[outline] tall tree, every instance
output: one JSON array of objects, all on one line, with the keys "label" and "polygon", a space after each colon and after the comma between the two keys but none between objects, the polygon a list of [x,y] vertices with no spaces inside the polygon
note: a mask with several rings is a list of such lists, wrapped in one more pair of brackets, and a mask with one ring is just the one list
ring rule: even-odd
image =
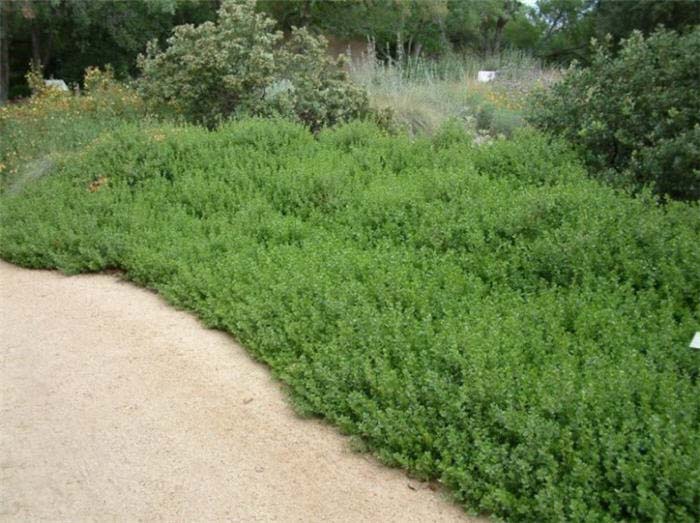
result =
[{"label": "tall tree", "polygon": [[647,35],[662,25],[667,28],[683,32],[700,23],[700,2],[695,0],[538,0],[538,17],[543,27],[543,36],[537,47],[537,53],[547,58],[565,62],[575,58],[585,63],[590,59],[590,42],[592,38],[602,39],[610,35],[614,49],[618,46],[621,40],[629,36],[636,29]]},{"label": "tall tree", "polygon": [[175,25],[186,23],[198,23],[213,19],[219,0],[1,0],[3,4],[12,5],[12,15],[8,20],[10,37],[8,43],[10,58],[16,68],[26,70],[30,60],[41,62],[47,75],[54,75],[73,82],[80,81],[85,68],[92,65],[103,66],[110,62],[119,76],[125,76],[136,72],[135,64],[138,53],[144,50],[147,42],[154,38],[164,40]]},{"label": "tall tree", "polygon": [[8,19],[10,15],[10,4],[8,0],[0,0],[0,105],[3,105],[9,97],[9,75],[10,71],[9,64],[9,26]]},{"label": "tall tree", "polygon": [[647,35],[656,30],[659,25],[681,32],[700,23],[700,2],[696,0],[597,0],[593,10],[595,17],[595,28],[598,37],[609,33],[616,42],[630,35],[634,30],[638,30]]},{"label": "tall tree", "polygon": [[446,21],[449,38],[455,47],[471,49],[489,54],[499,53],[504,44],[504,37],[507,26],[518,16],[522,14],[523,4],[518,0],[482,0],[478,2],[472,2],[465,0],[449,0],[448,5],[449,13]]}]

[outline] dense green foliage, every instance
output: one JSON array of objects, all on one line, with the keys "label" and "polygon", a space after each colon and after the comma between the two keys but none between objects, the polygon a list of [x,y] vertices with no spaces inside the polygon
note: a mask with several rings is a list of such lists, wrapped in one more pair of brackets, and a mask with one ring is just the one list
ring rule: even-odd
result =
[{"label": "dense green foliage", "polygon": [[700,69],[700,25],[694,31],[681,36],[674,32],[661,30],[645,38],[638,32],[624,42],[619,54],[613,57],[604,46],[600,46],[589,68],[572,68],[563,80],[534,100],[531,121],[542,128],[562,135],[579,146],[590,166],[607,177],[618,178],[637,186],[653,184],[658,192],[678,199],[700,199]]},{"label": "dense green foliage", "polygon": [[537,0],[537,14],[532,18],[538,37],[531,48],[538,56],[561,62],[570,62],[573,58],[587,64],[594,55],[594,50],[589,46],[591,39],[601,40],[609,36],[612,46],[616,48],[620,41],[628,37],[636,30],[648,35],[658,29],[660,25],[681,32],[692,30],[694,25],[700,24],[700,4],[696,0]]},{"label": "dense green foliage", "polygon": [[[590,59],[589,40],[612,34],[615,43],[637,29],[649,34],[661,23],[667,28],[683,31],[700,22],[700,9],[696,0],[539,0],[534,8],[518,0],[294,0],[259,0],[257,9],[272,16],[283,30],[289,32],[293,26],[306,27],[341,40],[374,41],[383,57],[399,58],[403,55],[440,56],[455,50],[472,54],[487,55],[514,48],[527,51],[547,60],[566,63],[576,58],[586,63]],[[0,11],[0,62],[8,68],[0,67],[0,104],[9,90],[10,98],[29,94],[23,80],[31,59],[44,65],[48,75],[78,83],[85,67],[112,64],[119,78],[136,74],[135,57],[144,50],[147,42],[155,38],[163,42],[176,25],[197,24],[213,19],[222,0],[3,0]]]},{"label": "dense green foliage", "polygon": [[495,53],[517,41],[523,31],[517,32],[513,40],[503,31],[511,20],[526,21],[527,8],[517,0],[412,0],[342,0],[333,2],[310,0],[290,2],[283,0],[258,0],[259,8],[269,13],[286,29],[296,26],[308,26],[342,39],[373,40],[382,53],[396,57],[403,53],[435,56],[456,48],[489,53]]},{"label": "dense green foliage", "polygon": [[214,17],[219,0],[3,0],[1,18],[5,18],[9,41],[10,97],[29,94],[23,80],[30,61],[41,62],[49,77],[61,78],[68,82],[80,82],[86,67],[112,65],[118,77],[123,78],[136,73],[136,58],[150,39],[164,40],[175,25],[186,23],[199,23]]},{"label": "dense green foliage", "polygon": [[60,159],[51,174],[1,196],[0,257],[30,267],[56,267],[68,272],[121,268],[129,279],[157,290],[172,303],[196,312],[208,325],[230,331],[287,384],[300,410],[322,416],[357,437],[386,462],[404,467],[421,477],[440,479],[465,506],[518,521],[697,521],[700,516],[700,352],[686,348],[700,321],[700,267],[695,256],[700,235],[698,205],[674,202],[659,207],[647,197],[633,198],[588,178],[568,148],[531,133],[477,148],[452,127],[429,140],[387,136],[368,124],[357,123],[312,135],[301,126],[276,120],[228,123],[214,132],[195,127],[123,127]]},{"label": "dense green foliage", "polygon": [[480,54],[493,54],[508,48],[526,50],[542,58],[565,63],[575,59],[587,62],[590,57],[589,41],[593,38],[602,38],[609,33],[615,42],[629,36],[634,29],[648,34],[660,26],[681,31],[700,23],[700,9],[696,0],[538,0],[536,6],[516,0],[344,0],[333,1],[301,0],[293,2],[282,0],[259,0],[260,8],[271,14],[283,27],[308,26],[341,38],[364,40],[371,37],[382,52],[395,57],[401,54],[422,53],[429,56],[441,55],[454,50],[464,50]]},{"label": "dense green foliage", "polygon": [[243,113],[252,115],[279,116],[298,120],[315,130],[325,126],[364,116],[369,111],[366,92],[350,81],[338,62],[328,57],[324,40],[311,35],[308,30],[294,28],[289,38],[284,41],[282,32],[274,31],[275,22],[263,14],[254,12],[255,3],[250,1],[226,1],[221,6],[216,23],[207,22],[198,26],[186,25],[176,27],[165,51],[160,51],[155,41],[149,44],[146,55],[139,56],[139,66],[142,72],[138,87],[147,103],[159,110],[171,111],[189,120],[211,126],[231,116]]}]

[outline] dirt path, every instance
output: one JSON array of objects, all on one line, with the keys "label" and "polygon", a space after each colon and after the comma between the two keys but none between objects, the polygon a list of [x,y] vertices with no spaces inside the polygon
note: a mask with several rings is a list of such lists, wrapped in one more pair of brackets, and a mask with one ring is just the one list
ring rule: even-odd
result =
[{"label": "dirt path", "polygon": [[53,272],[23,270],[0,261],[0,520],[28,520],[306,521],[465,521],[464,514],[426,486],[349,450],[347,440],[322,423],[295,417],[278,386],[263,366],[255,362],[225,334],[205,329],[190,315],[173,310],[155,295],[106,275],[66,277]]}]

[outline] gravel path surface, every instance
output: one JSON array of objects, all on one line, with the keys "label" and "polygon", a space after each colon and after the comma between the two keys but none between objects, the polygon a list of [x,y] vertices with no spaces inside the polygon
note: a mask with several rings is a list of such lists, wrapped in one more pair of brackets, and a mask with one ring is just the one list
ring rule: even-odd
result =
[{"label": "gravel path surface", "polygon": [[0,261],[0,520],[127,521],[366,521],[389,522],[474,521],[427,486],[349,450],[348,440],[320,421],[299,419],[287,404],[279,384],[226,334],[204,328],[191,316],[167,306],[157,295],[106,275],[63,276],[54,272],[24,270]]}]

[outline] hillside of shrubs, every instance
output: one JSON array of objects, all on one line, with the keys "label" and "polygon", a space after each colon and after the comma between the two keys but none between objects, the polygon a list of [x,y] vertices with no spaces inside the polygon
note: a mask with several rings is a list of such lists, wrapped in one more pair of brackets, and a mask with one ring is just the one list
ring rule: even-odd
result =
[{"label": "hillside of shrubs", "polygon": [[[158,293],[175,306],[195,313],[206,325],[229,332],[285,384],[298,413],[322,417],[353,438],[354,446],[421,479],[438,481],[468,511],[510,521],[700,521],[700,352],[687,346],[700,324],[700,229],[698,139],[698,28],[681,34],[662,30],[646,38],[636,33],[615,52],[599,48],[589,68],[572,67],[555,85],[539,76],[525,87],[517,83],[519,68],[495,84],[460,92],[461,67],[408,60],[403,64],[374,62],[361,74],[326,56],[324,40],[301,28],[284,35],[250,3],[224,2],[216,22],[178,27],[164,45],[152,43],[138,61],[140,76],[132,83],[117,82],[111,69],[88,68],[79,94],[46,89],[37,63],[27,78],[35,96],[0,108],[0,258],[26,267],[58,269],[70,274],[108,270]],[[431,92],[430,110],[412,112],[422,93]]]},{"label": "hillside of shrubs", "polygon": [[700,321],[700,266],[694,256],[700,234],[700,212],[684,203],[657,206],[649,196],[633,198],[588,178],[582,165],[566,146],[532,132],[484,146],[471,145],[469,137],[448,129],[431,140],[389,136],[371,124],[353,123],[313,135],[300,125],[279,121],[247,120],[224,125],[212,132],[198,127],[126,125],[61,158],[50,173],[2,196],[0,257],[25,266],[57,268],[69,273],[120,268],[126,278],[153,289],[175,305],[194,311],[207,325],[229,331],[286,383],[299,410],[327,418],[390,464],[405,467],[418,477],[439,479],[465,507],[517,521],[608,520],[697,521],[700,489],[700,352],[686,348]]}]

